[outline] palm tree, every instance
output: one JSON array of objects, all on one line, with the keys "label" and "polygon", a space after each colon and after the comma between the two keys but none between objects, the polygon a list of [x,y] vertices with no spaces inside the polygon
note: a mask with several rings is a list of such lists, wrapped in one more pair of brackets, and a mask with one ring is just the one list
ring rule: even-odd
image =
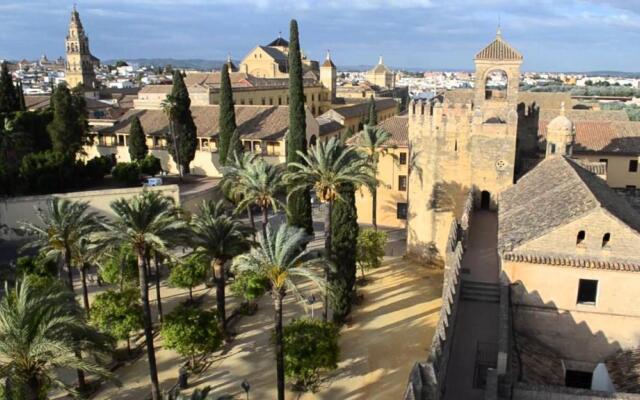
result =
[{"label": "palm tree", "polygon": [[72,247],[72,260],[76,267],[80,270],[83,298],[83,303],[87,319],[90,317],[90,309],[87,282],[87,269],[93,264],[95,264],[99,256],[91,247],[89,236],[86,236],[79,239]]},{"label": "palm tree", "polygon": [[192,234],[190,238],[190,242],[196,253],[206,257],[210,262],[215,280],[217,309],[223,333],[226,333],[225,280],[225,264],[236,256],[249,250],[252,244],[247,238],[251,230],[232,217],[225,215],[223,202],[207,201],[201,205],[199,214],[195,216],[192,225]]},{"label": "palm tree", "polygon": [[240,185],[242,192],[242,199],[237,206],[237,210],[242,210],[246,207],[251,207],[251,203],[261,208],[263,218],[262,225],[262,230],[263,238],[266,234],[266,227],[268,223],[268,210],[270,205],[275,214],[279,207],[283,209],[284,205],[277,197],[283,193],[286,187],[283,178],[283,170],[281,167],[272,165],[261,159],[258,159],[252,163],[247,165],[245,169],[239,173],[239,179]]},{"label": "palm tree", "polygon": [[167,116],[169,123],[169,133],[172,139],[174,150],[176,157],[176,162],[179,174],[180,181],[182,181],[183,176],[183,172],[182,165],[180,161],[176,138],[175,134],[176,102],[175,96],[168,94],[161,104],[162,112]]},{"label": "palm tree", "polygon": [[[360,134],[358,144],[366,155],[368,163],[373,167],[375,176],[377,176],[378,165],[380,157],[388,154],[388,148],[387,143],[392,137],[390,133],[379,127],[371,126],[365,126],[363,131]],[[377,189],[378,183],[376,180],[375,184],[370,187],[372,198],[372,223],[375,230],[377,230]]]},{"label": "palm tree", "polygon": [[[222,190],[229,196],[236,205],[243,199],[243,190],[241,178],[241,175],[248,166],[255,162],[258,154],[245,152],[240,154],[234,151],[233,158],[229,157],[226,166],[222,167],[223,176],[221,183]],[[252,228],[255,233],[255,223],[253,214],[250,206],[247,206],[247,214]]]},{"label": "palm tree", "polygon": [[[324,229],[325,241],[325,254],[327,259],[331,259],[331,217],[333,205],[336,200],[342,201],[340,190],[342,186],[349,184],[355,187],[366,185],[370,187],[375,185],[375,172],[365,157],[353,147],[343,145],[337,138],[333,137],[327,142],[321,142],[308,150],[308,154],[300,153],[303,163],[289,163],[291,170],[286,176],[286,180],[292,185],[291,193],[313,187],[321,200],[327,204],[327,209],[325,213]],[[324,319],[328,317],[328,293],[325,293],[324,308]]]},{"label": "palm tree", "polygon": [[171,241],[180,239],[185,232],[186,223],[176,217],[177,213],[174,202],[171,198],[163,196],[160,192],[145,192],[128,200],[122,198],[111,203],[111,208],[115,215],[114,222],[103,222],[104,231],[96,233],[93,238],[99,248],[116,248],[123,245],[130,245],[137,257],[141,301],[143,308],[143,320],[150,374],[152,386],[151,390],[152,400],[160,400],[160,395],[155,356],[149,299],[147,275],[148,266],[146,262],[148,251],[154,250],[163,255],[170,256],[168,246]]},{"label": "palm tree", "polygon": [[311,268],[314,265],[324,266],[327,262],[323,259],[311,259],[310,255],[304,250],[311,238],[306,233],[304,229],[293,227],[283,224],[275,231],[268,225],[266,235],[259,245],[250,252],[242,254],[235,258],[233,264],[240,272],[250,270],[267,277],[271,285],[271,293],[274,303],[275,341],[275,349],[277,365],[277,380],[278,400],[284,400],[285,377],[284,372],[284,356],[282,322],[282,302],[288,291],[293,292],[298,298],[302,298],[293,278],[300,278],[309,279],[321,288],[325,285],[322,278],[313,272]]},{"label": "palm tree", "polygon": [[[71,368],[94,374],[107,378],[113,378],[112,374],[100,364],[110,350],[110,341],[87,323],[80,308],[75,301],[75,296],[60,284],[35,286],[28,275],[22,282],[17,282],[16,287],[11,290],[5,283],[5,295],[0,302],[0,370],[0,374],[8,380],[7,386],[12,393],[6,393],[7,398],[20,398],[28,400],[46,400],[49,387],[61,388],[77,394],[76,390],[60,380],[57,374],[61,368]],[[73,354],[80,350],[89,356],[82,359]]]}]

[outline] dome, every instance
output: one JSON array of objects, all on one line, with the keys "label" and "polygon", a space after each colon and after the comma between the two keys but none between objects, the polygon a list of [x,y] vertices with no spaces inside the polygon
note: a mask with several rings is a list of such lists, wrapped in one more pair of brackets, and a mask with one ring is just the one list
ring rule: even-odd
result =
[{"label": "dome", "polygon": [[573,131],[574,125],[570,119],[565,116],[565,112],[564,101],[561,105],[560,115],[551,120],[547,127],[547,131],[551,133],[552,132],[564,132],[572,135]]}]

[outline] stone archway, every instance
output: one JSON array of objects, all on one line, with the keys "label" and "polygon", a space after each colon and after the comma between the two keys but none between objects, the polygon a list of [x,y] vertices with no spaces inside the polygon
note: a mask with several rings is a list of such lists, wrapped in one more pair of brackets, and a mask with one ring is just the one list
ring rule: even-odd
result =
[{"label": "stone archway", "polygon": [[491,193],[485,190],[481,192],[480,207],[481,210],[490,210],[491,206]]}]

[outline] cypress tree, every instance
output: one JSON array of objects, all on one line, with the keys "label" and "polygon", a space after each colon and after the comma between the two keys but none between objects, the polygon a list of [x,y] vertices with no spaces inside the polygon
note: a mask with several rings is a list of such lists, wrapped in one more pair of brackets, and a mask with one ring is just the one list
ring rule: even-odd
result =
[{"label": "cypress tree", "polygon": [[367,124],[370,126],[374,126],[378,124],[376,105],[373,95],[370,98],[369,111],[369,115]]},{"label": "cypress tree", "polygon": [[226,62],[222,68],[220,81],[219,122],[219,157],[221,165],[225,165],[229,156],[233,153],[234,148],[232,148],[230,143],[236,129],[235,113],[232,94],[232,90],[229,72],[229,66]]},{"label": "cypress tree", "polygon": [[[302,162],[301,158],[296,152],[300,151],[306,155],[307,150],[306,131],[306,118],[303,85],[303,75],[297,21],[292,19],[290,25],[289,58],[289,128],[287,136],[287,162]],[[297,192],[290,196],[287,205],[287,216],[289,225],[304,228],[310,235],[313,231],[310,195],[309,190]]]},{"label": "cypress tree", "polygon": [[0,113],[8,113],[18,111],[20,110],[20,104],[17,92],[13,82],[12,77],[8,70],[8,66],[6,62],[2,62],[0,70]]},{"label": "cypress tree", "polygon": [[[184,173],[189,173],[189,165],[194,158],[197,145],[197,129],[192,116],[190,108],[191,103],[188,91],[184,82],[183,75],[179,70],[175,70],[173,74],[173,84],[171,96],[175,100],[174,121],[174,131],[177,144],[168,146],[168,149],[174,161],[176,161],[175,147],[177,147],[181,168]],[[167,139],[171,142],[173,138],[169,136]]]},{"label": "cypress tree", "polygon": [[138,116],[135,116],[132,121],[130,126],[128,147],[131,161],[139,161],[143,160],[146,156],[148,152],[148,147],[146,143],[146,138]]},{"label": "cypress tree", "polygon": [[332,232],[331,253],[337,269],[333,275],[332,280],[336,289],[333,294],[332,306],[334,318],[337,322],[342,322],[349,313],[351,306],[351,296],[356,280],[356,247],[359,228],[357,221],[357,212],[355,202],[355,191],[352,185],[345,185],[340,191],[343,200],[335,202],[332,212]]},{"label": "cypress tree", "polygon": [[26,105],[23,88],[22,82],[20,81],[19,80],[18,87],[19,111],[25,111],[27,110]]},{"label": "cypress tree", "polygon": [[83,97],[71,94],[66,85],[62,84],[55,89],[51,99],[51,103],[53,110],[53,120],[47,125],[47,130],[50,136],[53,150],[62,154],[72,157],[80,150],[86,138],[87,125],[86,108],[86,104]]}]

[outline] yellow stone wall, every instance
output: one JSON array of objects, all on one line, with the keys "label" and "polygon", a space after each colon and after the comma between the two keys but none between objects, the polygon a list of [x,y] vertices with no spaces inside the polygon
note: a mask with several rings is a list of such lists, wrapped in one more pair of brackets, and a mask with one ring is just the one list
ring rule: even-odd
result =
[{"label": "yellow stone wall", "polygon": [[590,155],[576,154],[574,153],[573,157],[579,159],[595,162],[606,159],[607,161],[607,183],[610,187],[617,188],[624,188],[630,186],[635,186],[636,188],[640,188],[640,169],[636,172],[629,172],[629,165],[630,161],[634,160],[638,161],[640,159],[636,156],[618,155]]}]

